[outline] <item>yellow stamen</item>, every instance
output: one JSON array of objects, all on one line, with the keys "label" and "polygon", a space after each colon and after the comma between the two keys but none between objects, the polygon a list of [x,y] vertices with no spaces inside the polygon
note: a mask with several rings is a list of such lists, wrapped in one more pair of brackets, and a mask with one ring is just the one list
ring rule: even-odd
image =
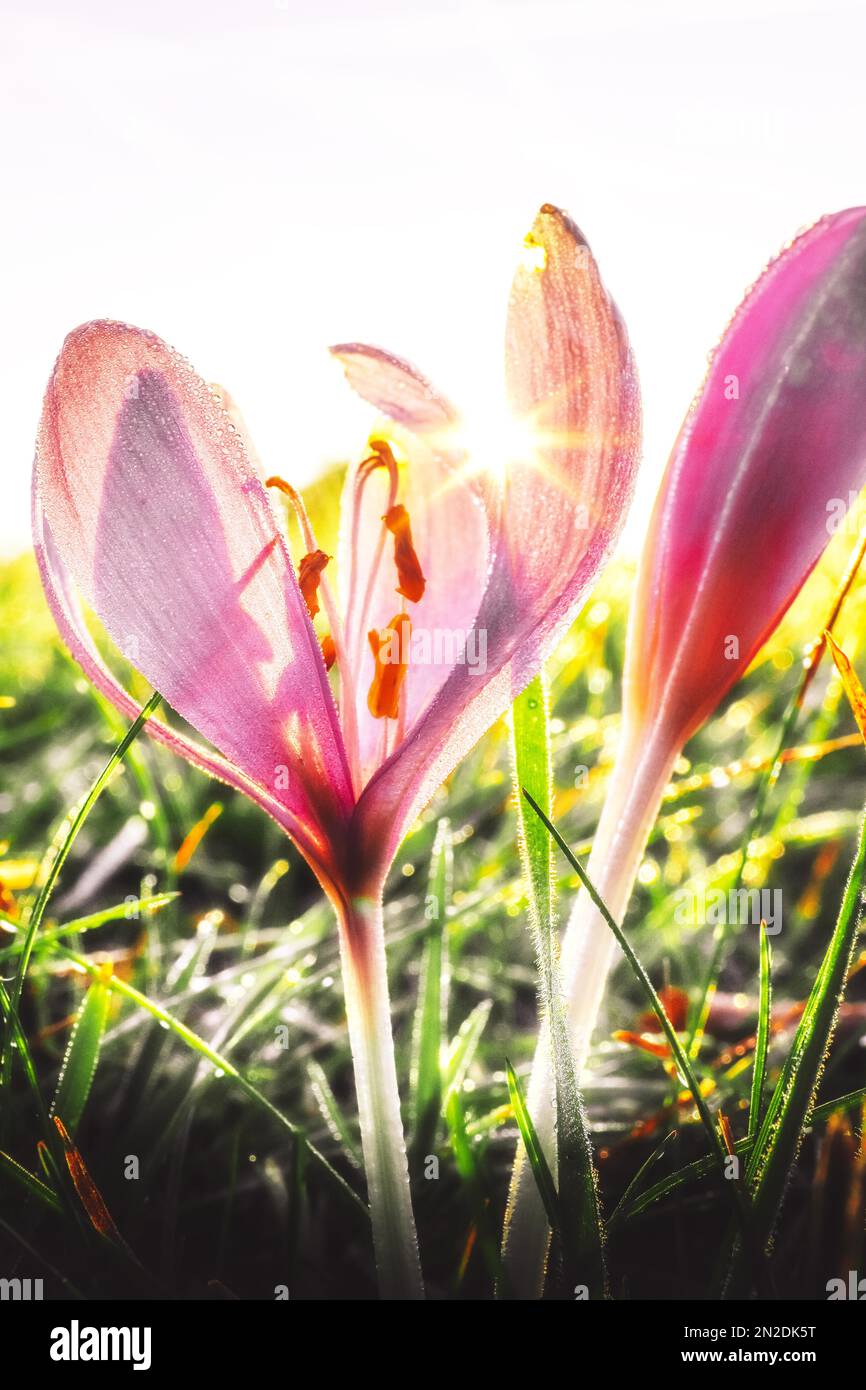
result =
[{"label": "yellow stamen", "polygon": [[398,613],[383,630],[370,630],[368,638],[375,662],[375,671],[368,695],[368,708],[373,717],[379,719],[385,718],[398,719],[400,711],[400,697],[408,666],[409,644],[413,624],[406,613]]}]

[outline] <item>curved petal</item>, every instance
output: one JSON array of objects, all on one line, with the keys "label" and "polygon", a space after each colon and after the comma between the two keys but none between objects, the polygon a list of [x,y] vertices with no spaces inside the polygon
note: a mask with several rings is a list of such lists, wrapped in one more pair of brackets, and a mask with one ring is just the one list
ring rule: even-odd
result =
[{"label": "curved petal", "polygon": [[358,343],[334,345],[329,351],[343,368],[347,381],[360,397],[371,404],[381,413],[416,434],[446,434],[457,426],[459,417],[451,405],[414,366],[405,360],[378,348]]},{"label": "curved petal", "polygon": [[533,445],[509,467],[499,528],[494,537],[492,564],[472,639],[483,660],[457,665],[397,751],[363,792],[357,812],[363,837],[395,848],[408,825],[444,778],[529,681],[567,627],[619,534],[631,493],[638,460],[640,425],[639,391],[626,333],[581,233],[562,212],[545,205],[526,240],[536,254],[516,272],[510,300],[506,345],[507,386],[513,407],[532,428]]},{"label": "curved petal", "polygon": [[66,339],[47,391],[37,449],[36,488],[57,560],[45,573],[66,570],[121,652],[192,726],[200,731],[260,794],[272,802],[283,822],[323,856],[348,819],[352,800],[341,734],[320,652],[266,493],[249,464],[242,441],[214,397],[186,362],[153,335],[118,323],[91,323]]},{"label": "curved petal", "polygon": [[[405,681],[405,727],[411,729],[465,651],[487,582],[490,554],[489,518],[477,482],[465,470],[457,442],[458,415],[410,364],[374,348],[354,345],[333,350],[339,357],[350,383],[380,410],[387,402],[402,401],[400,425],[412,419],[412,430],[405,439],[408,462],[400,467],[399,499],[409,513],[413,542],[427,584],[421,600],[407,605],[412,624],[409,665]],[[355,672],[357,720],[363,786],[381,763],[386,724],[369,713],[366,700],[376,666],[366,637],[370,628],[384,629],[400,608],[392,538],[384,535],[382,518],[389,504],[389,477],[381,467],[368,476],[358,503],[355,471],[347,476],[341,514],[339,572],[347,641]]]},{"label": "curved petal", "polygon": [[[57,553],[35,486],[33,508],[33,529],[35,553],[46,598],[63,641],[92,684],[130,720],[137,718],[143,707],[124,688],[107,667],[89,633],[80,604]],[[338,892],[339,877],[330,848],[266,789],[256,784],[218,754],[152,716],[145,727],[148,734],[207,774],[242,792],[261,807],[294,841],[321,879],[327,879]]]},{"label": "curved petal", "polygon": [[625,673],[626,713],[633,722],[653,721],[663,737],[680,746],[707,717],[745,669],[799,591],[829,541],[835,519],[866,480],[866,208],[828,216],[795,240],[766,270],[740,306],[715,353],[703,387],[677,439],[655,507],[637,581]]}]

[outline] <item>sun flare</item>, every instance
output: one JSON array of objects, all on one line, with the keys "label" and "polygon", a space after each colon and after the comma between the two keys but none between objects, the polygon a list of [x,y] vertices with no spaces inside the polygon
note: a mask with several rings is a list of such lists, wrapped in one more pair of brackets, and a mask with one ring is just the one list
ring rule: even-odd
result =
[{"label": "sun flare", "polygon": [[473,476],[486,475],[503,484],[514,464],[530,462],[536,458],[539,446],[538,433],[531,419],[516,416],[504,401],[478,402],[475,408],[462,419],[452,435],[452,445],[465,457],[465,471]]}]

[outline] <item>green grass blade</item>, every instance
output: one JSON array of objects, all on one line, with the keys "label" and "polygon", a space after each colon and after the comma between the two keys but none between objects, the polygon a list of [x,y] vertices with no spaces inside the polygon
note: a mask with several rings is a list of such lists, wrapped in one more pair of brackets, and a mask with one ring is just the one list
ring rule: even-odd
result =
[{"label": "green grass blade", "polygon": [[432,1151],[442,1107],[442,1069],[447,1033],[448,966],[445,927],[451,892],[453,855],[449,822],[443,818],[438,825],[431,858],[425,913],[429,926],[425,933],[417,1003],[414,1021],[410,1081],[412,1113],[414,1128],[411,1152],[416,1160]]},{"label": "green grass blade", "polygon": [[527,1107],[521,1084],[510,1062],[506,1058],[506,1068],[509,1094],[513,1110],[536,1185],[552,1228],[558,1235],[560,1226],[560,1218],[558,1197],[554,1180],[540,1143],[530,1114]]},{"label": "green grass blade", "polygon": [[[155,691],[117,746],[103,769],[84,798],[65,820],[56,839],[56,845],[35,901],[30,911],[11,996],[12,1012],[17,1016],[24,982],[35,939],[62,867],[86,819],[126,752],[161,701],[161,695]],[[2,1059],[0,1066],[2,1084],[8,1085],[11,1062],[10,1037],[10,1020],[7,1016],[3,1040]]]},{"label": "green grass blade", "polygon": [[[164,788],[153,776],[141,746],[133,745],[128,749],[127,760],[129,770],[139,790],[142,800],[149,802],[153,809],[149,824],[162,857],[167,881],[172,878],[171,855],[172,834],[165,808],[166,794]],[[125,734],[124,716],[92,685],[89,692],[112,736],[119,742]]]},{"label": "green grass blade", "polygon": [[[180,897],[178,892],[165,892],[135,899],[131,898],[111,907],[42,931],[34,943],[34,949],[63,939],[68,936],[86,932],[123,918],[138,920],[141,916],[155,912]],[[0,959],[22,951],[24,944],[24,935],[19,933],[17,924],[12,919],[6,923],[18,937],[10,945],[0,949]]]},{"label": "green grass blade", "polygon": [[61,1203],[54,1191],[5,1152],[0,1151],[0,1173],[4,1173],[9,1177],[29,1194],[36,1197],[44,1204],[57,1212],[61,1211]]},{"label": "green grass blade", "polygon": [[444,1071],[444,1085],[446,1090],[461,1089],[473,1061],[492,1008],[492,1001],[484,998],[473,1008],[450,1043]]},{"label": "green grass blade", "polygon": [[27,1081],[41,1125],[43,1137],[49,1146],[53,1146],[53,1126],[50,1122],[40,1091],[37,1074],[28,1042],[24,1034],[8,993],[0,979],[0,1011],[10,1032],[10,1042],[19,1052]]},{"label": "green grass blade", "polygon": [[333,1139],[338,1143],[346,1157],[356,1170],[363,1171],[363,1162],[359,1150],[350,1133],[344,1116],[333,1093],[324,1070],[318,1062],[311,1060],[307,1065],[307,1072],[313,1094],[326,1125]]},{"label": "green grass blade", "polygon": [[[613,1214],[608,1223],[610,1228],[639,1215],[664,1197],[688,1183],[710,1174],[719,1175],[717,1155],[713,1153],[696,1160],[655,1183],[634,1198],[628,1205],[621,1203],[618,1207],[615,1220]],[[734,1151],[738,1156],[748,1153],[749,1143],[745,1137],[734,1143]]]},{"label": "green grass blade", "polygon": [[456,1089],[448,1092],[445,1108],[452,1146],[458,1171],[466,1193],[480,1248],[489,1273],[493,1280],[502,1283],[502,1270],[498,1244],[490,1213],[490,1203],[487,1198],[484,1180],[477,1156],[477,1149],[468,1136],[461,1095]]},{"label": "green grass blade", "polygon": [[95,977],[89,987],[78,1012],[62,1064],[50,1113],[59,1115],[70,1134],[74,1136],[88,1097],[100,1054],[103,1033],[108,1019],[110,992],[105,978]]},{"label": "green grass blade", "polygon": [[552,847],[549,834],[536,815],[527,815],[520,789],[525,787],[548,818],[552,813],[552,776],[549,733],[548,696],[543,677],[539,674],[514,702],[512,708],[512,759],[517,807],[521,860],[525,878],[537,953],[548,955],[549,927],[553,919]]},{"label": "green grass blade", "polygon": [[[598,910],[614,935],[660,1024],[683,1082],[690,1091],[719,1166],[724,1171],[728,1155],[718,1130],[712,1118],[691,1063],[646,972],[621,928],[615,921],[585,871],[556,828],[528,792],[524,791],[525,796],[550,833],[580,879]],[[729,1187],[740,1223],[745,1221],[746,1213],[741,1191],[737,1183],[731,1182]]]},{"label": "green grass blade", "polygon": [[[763,833],[770,797],[781,770],[781,755],[791,735],[800,712],[803,689],[802,683],[790,700],[781,722],[773,756],[762,774],[755,800],[751,809],[745,836],[739,855],[732,892],[741,888],[748,857],[750,844]],[[693,1021],[689,1036],[688,1049],[690,1057],[694,1058],[700,1049],[704,1030],[718,981],[726,962],[730,930],[727,919],[716,929],[714,946],[697,1005],[692,1012]]]},{"label": "green grass blade", "polygon": [[[107,982],[109,989],[127,999],[162,1024],[192,1050],[211,1064],[219,1075],[230,1079],[275,1120],[296,1138],[306,1142],[310,1155],[339,1194],[353,1207],[361,1210],[367,1218],[368,1210],[357,1194],[307,1138],[304,1129],[290,1120],[222,1054],[211,1047],[194,1031],[159,1005],[116,976]],[[63,952],[65,957],[73,961],[92,975],[99,975],[100,968],[86,958],[70,952]]]},{"label": "green grass blade", "polygon": [[628,1184],[614,1209],[607,1220],[607,1224],[609,1228],[618,1220],[622,1213],[629,1210],[644,1178],[660,1159],[668,1145],[676,1137],[677,1131],[672,1129],[661,1142],[650,1154],[641,1165]]},{"label": "green grass blade", "polygon": [[542,675],[537,676],[512,705],[512,759],[516,791],[521,859],[528,892],[529,912],[537,963],[543,1030],[551,1050],[555,1087],[556,1119],[556,1160],[564,1279],[572,1284],[581,1272],[594,1295],[600,1295],[605,1287],[603,1228],[599,1207],[597,1181],[584,1109],[578,1085],[558,967],[558,944],[554,906],[552,841],[543,823],[529,812],[519,789],[527,791],[549,819],[552,805],[552,777],[547,693]]},{"label": "green grass blade", "polygon": [[749,1107],[748,1138],[754,1143],[760,1124],[770,1030],[772,989],[771,982],[771,952],[766,923],[762,921],[760,928],[760,969],[759,1008]]},{"label": "green grass blade", "polygon": [[814,1125],[820,1124],[834,1113],[847,1110],[862,1105],[866,1102],[866,1086],[845,1094],[834,1100],[822,1103],[813,1108],[810,1122]]},{"label": "green grass blade", "polygon": [[65,1163],[56,1128],[50,1118],[42,1096],[33,1059],[28,1042],[4,985],[0,979],[0,1011],[10,1032],[10,1054],[14,1047],[18,1050],[42,1134],[42,1144],[39,1150],[45,1169],[56,1178],[55,1189],[66,1203],[69,1211],[69,1186],[65,1179]]},{"label": "green grass blade", "polygon": [[[764,1249],[772,1236],[790,1172],[809,1120],[822,1068],[831,1042],[848,971],[854,951],[863,909],[862,879],[866,865],[866,818],[864,814],[858,846],[844,893],[836,925],[755,1142],[746,1172],[746,1181],[752,1194],[751,1233],[753,1248]],[[740,1249],[735,1258],[726,1296],[741,1297],[751,1277],[746,1253]]]},{"label": "green grass blade", "polygon": [[183,947],[172,967],[167,973],[165,981],[165,989],[171,995],[182,994],[189,989],[196,978],[204,975],[209,958],[216,940],[217,928],[211,917],[207,915],[199,920],[194,936]]}]

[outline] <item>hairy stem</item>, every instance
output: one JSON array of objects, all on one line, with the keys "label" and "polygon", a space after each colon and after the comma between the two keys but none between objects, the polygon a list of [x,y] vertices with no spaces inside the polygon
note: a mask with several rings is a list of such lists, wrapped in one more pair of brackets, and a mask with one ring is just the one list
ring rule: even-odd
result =
[{"label": "hairy stem", "polygon": [[355,897],[339,915],[342,974],[356,1087],[375,1253],[381,1296],[386,1299],[423,1299],[424,1293],[411,1199],[391,1024],[381,895]]},{"label": "hairy stem", "polygon": [[[589,878],[617,921],[623,917],[646,844],[678,751],[660,750],[625,731],[594,840],[588,867]],[[563,939],[561,970],[569,1028],[578,1079],[585,1064],[609,971],[618,951],[615,939],[585,890],[580,890]],[[544,1207],[522,1149],[518,1148],[511,1180],[505,1223],[503,1254],[511,1289],[522,1299],[538,1298],[542,1295],[550,1232]],[[556,1172],[555,1093],[548,1034],[541,1030],[527,1094],[528,1106],[551,1170]]]}]

